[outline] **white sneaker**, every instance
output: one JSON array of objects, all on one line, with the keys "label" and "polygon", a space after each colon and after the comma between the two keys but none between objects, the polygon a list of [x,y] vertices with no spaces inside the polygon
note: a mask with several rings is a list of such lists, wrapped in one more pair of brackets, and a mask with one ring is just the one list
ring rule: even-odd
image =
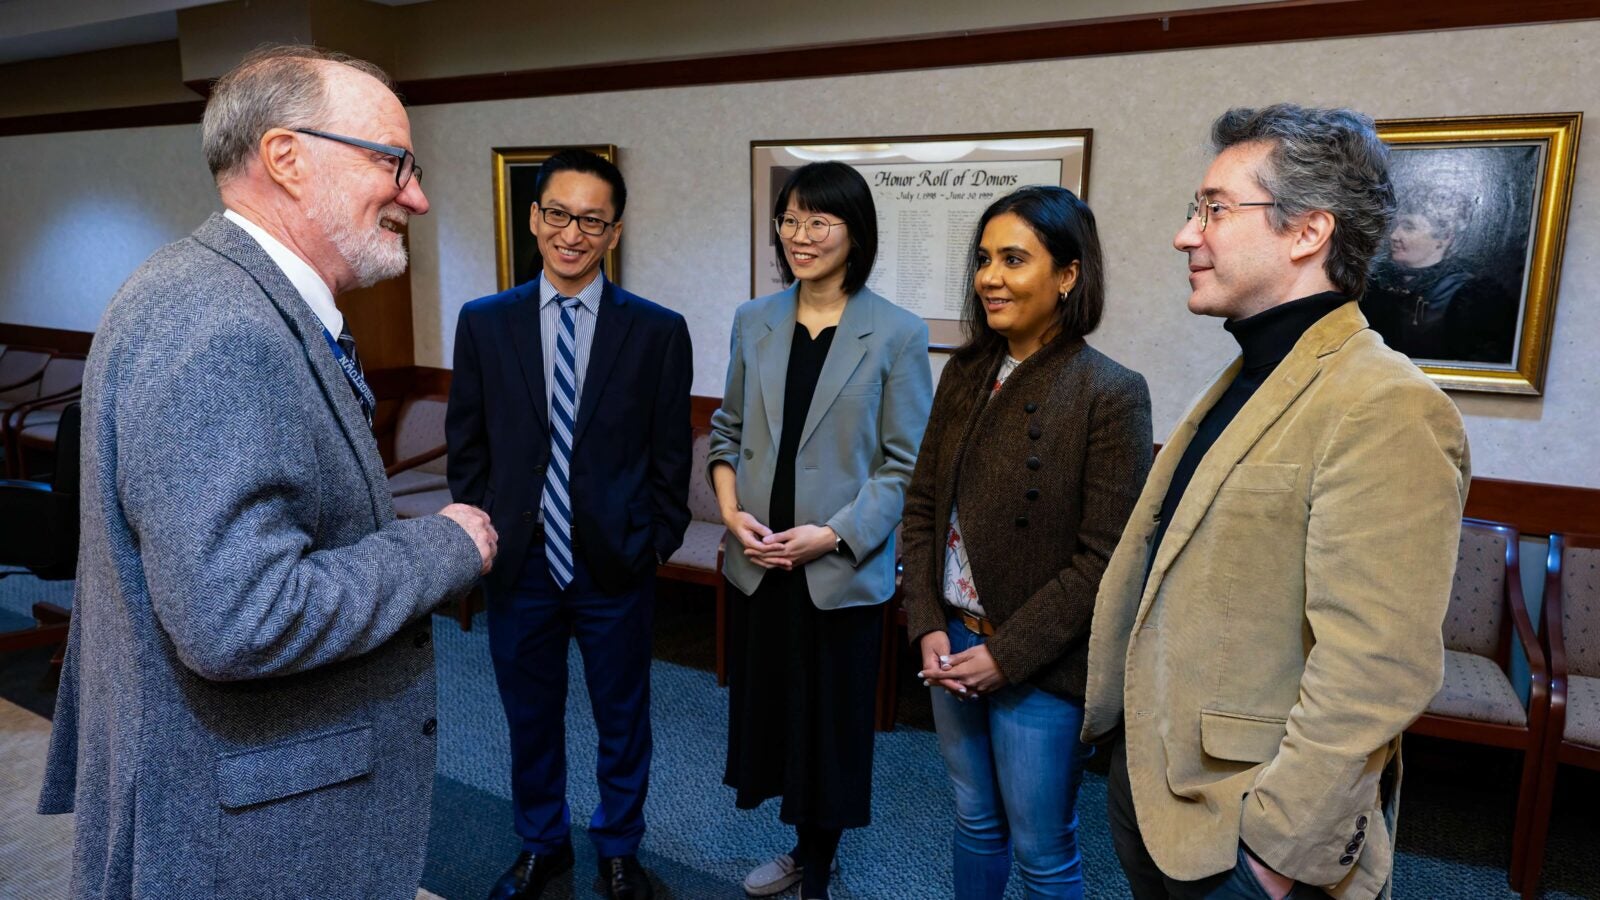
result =
[{"label": "white sneaker", "polygon": [[[805,868],[797,864],[790,854],[785,853],[751,871],[743,881],[743,888],[749,897],[765,897],[780,894],[801,881]],[[839,868],[837,855],[830,866],[830,875],[837,875]]]},{"label": "white sneaker", "polygon": [[753,897],[766,897],[782,893],[800,882],[803,875],[803,866],[798,865],[790,854],[784,853],[751,871],[743,881],[743,887],[747,895]]}]

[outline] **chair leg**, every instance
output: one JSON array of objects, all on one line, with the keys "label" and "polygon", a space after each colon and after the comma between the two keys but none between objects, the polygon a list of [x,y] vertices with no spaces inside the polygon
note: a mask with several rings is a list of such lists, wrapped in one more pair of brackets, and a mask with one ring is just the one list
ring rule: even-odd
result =
[{"label": "chair leg", "polygon": [[470,632],[476,605],[476,598],[482,589],[480,585],[475,587],[463,595],[458,602],[457,615],[458,625],[463,632]]},{"label": "chair leg", "polygon": [[1553,808],[1553,798],[1558,765],[1556,754],[1561,739],[1561,735],[1549,735],[1540,753],[1541,757],[1535,767],[1533,796],[1527,800],[1527,820],[1523,821],[1521,808],[1514,828],[1513,855],[1517,854],[1520,842],[1521,856],[1514,858],[1511,885],[1526,900],[1532,900],[1538,896],[1549,826]]},{"label": "chair leg", "polygon": [[1525,750],[1516,803],[1508,881],[1512,890],[1518,890],[1524,882],[1527,868],[1527,846],[1538,786],[1542,741],[1535,740],[1535,745]]}]

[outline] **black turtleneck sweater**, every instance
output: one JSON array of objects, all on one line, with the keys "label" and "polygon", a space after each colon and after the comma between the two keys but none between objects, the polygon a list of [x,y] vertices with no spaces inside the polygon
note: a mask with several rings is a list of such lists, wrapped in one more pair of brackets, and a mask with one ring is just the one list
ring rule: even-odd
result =
[{"label": "black turtleneck sweater", "polygon": [[1147,577],[1172,517],[1202,459],[1238,413],[1312,325],[1347,302],[1345,295],[1335,292],[1324,292],[1287,302],[1246,318],[1225,322],[1224,327],[1241,345],[1242,365],[1233,381],[1211,409],[1206,412],[1175,470],[1162,504],[1158,522],[1147,560]]}]

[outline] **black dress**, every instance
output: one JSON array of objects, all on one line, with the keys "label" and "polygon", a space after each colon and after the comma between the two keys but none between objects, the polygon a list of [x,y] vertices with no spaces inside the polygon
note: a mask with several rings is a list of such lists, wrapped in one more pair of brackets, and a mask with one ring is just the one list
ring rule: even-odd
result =
[{"label": "black dress", "polygon": [[[780,819],[788,824],[838,828],[862,827],[869,823],[876,681],[881,651],[883,609],[877,605],[821,611],[812,602],[803,568],[790,572],[768,569],[754,594],[747,597],[730,583],[729,738],[724,782],[737,790],[736,805],[747,810],[772,797],[781,796]],[[829,327],[813,338],[804,326],[796,323],[787,370],[783,417],[767,527],[777,533],[795,526],[796,461],[800,435],[836,328]]]}]

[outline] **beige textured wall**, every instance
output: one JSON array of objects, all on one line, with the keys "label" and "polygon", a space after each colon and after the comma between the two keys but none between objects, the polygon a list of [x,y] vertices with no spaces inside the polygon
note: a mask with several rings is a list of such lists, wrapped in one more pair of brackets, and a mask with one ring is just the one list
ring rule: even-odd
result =
[{"label": "beige textured wall", "polygon": [[0,117],[8,117],[199,100],[199,96],[184,86],[181,73],[179,44],[176,40],[53,58],[0,65]]},{"label": "beige textured wall", "polygon": [[[730,315],[748,292],[748,141],[761,138],[1090,127],[1096,130],[1090,193],[1107,247],[1111,282],[1108,316],[1092,343],[1146,375],[1152,385],[1158,437],[1163,437],[1203,382],[1229,358],[1234,346],[1216,322],[1187,315],[1183,258],[1169,247],[1184,205],[1208,159],[1201,145],[1209,119],[1228,104],[1280,101],[1353,104],[1379,117],[1583,110],[1590,118],[1591,145],[1600,109],[1600,22],[1117,57],[952,70],[419,108],[412,115],[433,213],[413,223],[416,360],[422,365],[449,365],[455,315],[463,302],[495,290],[489,167],[491,146],[615,142],[632,185],[623,270],[628,287],[685,312],[696,344],[696,393],[721,393]],[[0,187],[10,214],[0,220],[0,321],[91,331],[115,288],[157,246],[189,232],[217,203],[192,126],[0,138]],[[1542,399],[1453,394],[1467,415],[1478,474],[1600,487],[1594,447],[1600,442],[1600,363],[1590,345],[1600,330],[1600,195],[1600,153],[1581,150],[1546,393]]]},{"label": "beige textured wall", "polygon": [[157,248],[192,231],[219,203],[200,148],[199,126],[188,125],[0,138],[0,195],[5,197],[7,215],[0,217],[0,322],[83,331],[94,331],[109,300],[123,281]]},{"label": "beige textured wall", "polygon": [[[466,300],[495,291],[491,204],[490,147],[615,142],[631,186],[623,269],[626,286],[685,313],[695,342],[696,393],[721,394],[731,313],[748,296],[748,141],[755,139],[1089,127],[1095,130],[1090,195],[1107,249],[1111,285],[1106,322],[1090,342],[1146,375],[1152,387],[1157,437],[1163,438],[1200,387],[1236,349],[1216,320],[1193,318],[1184,309],[1186,264],[1169,244],[1208,158],[1202,147],[1209,120],[1228,105],[1280,101],[1353,105],[1380,118],[1579,110],[1600,115],[1600,23],[1584,23],[1194,51],[774,83],[676,89],[418,108],[412,117],[434,213],[413,224],[416,362],[449,366],[456,313]],[[1600,418],[1591,414],[1600,390],[1600,364],[1589,345],[1600,331],[1600,262],[1593,237],[1600,232],[1600,153],[1581,152],[1545,396],[1533,399],[1454,393],[1469,422],[1477,474],[1600,487],[1593,447],[1600,442]]]},{"label": "beige textured wall", "polygon": [[436,0],[395,10],[401,20],[397,77],[412,79],[641,59],[655,59],[998,28],[1075,20],[1130,16],[1167,11],[1241,5],[1234,0],[1005,0],[995,3],[975,3],[965,0],[811,0],[805,4],[783,6],[727,0],[612,0],[573,16],[566,0]]}]

